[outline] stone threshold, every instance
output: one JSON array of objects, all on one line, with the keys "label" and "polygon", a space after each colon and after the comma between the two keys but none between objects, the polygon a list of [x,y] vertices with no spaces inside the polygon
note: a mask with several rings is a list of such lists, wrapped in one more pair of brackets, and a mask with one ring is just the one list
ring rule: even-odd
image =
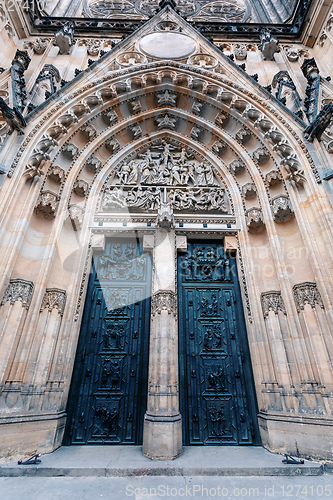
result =
[{"label": "stone threshold", "polygon": [[210,446],[184,447],[182,456],[174,460],[151,460],[143,456],[141,446],[115,446],[111,445],[93,446],[76,446],[63,446],[52,453],[41,456],[42,463],[37,465],[19,465],[15,462],[9,462],[0,466],[0,477],[124,477],[151,476],[316,476],[324,474],[324,467],[321,463],[305,460],[304,465],[291,465],[282,463],[283,455],[271,453],[262,447],[242,446]]}]

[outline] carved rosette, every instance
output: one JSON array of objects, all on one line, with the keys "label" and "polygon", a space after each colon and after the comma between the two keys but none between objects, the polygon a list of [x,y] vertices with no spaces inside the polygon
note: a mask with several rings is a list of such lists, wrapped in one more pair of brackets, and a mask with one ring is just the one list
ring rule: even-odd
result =
[{"label": "carved rosette", "polygon": [[261,302],[264,318],[267,318],[269,315],[269,311],[273,311],[277,315],[279,311],[286,315],[286,311],[282,296],[280,291],[269,291],[261,293]]},{"label": "carved rosette", "polygon": [[272,199],[271,204],[274,220],[277,222],[284,222],[288,221],[292,218],[294,214],[290,199],[287,195],[279,195]]},{"label": "carved rosette", "polygon": [[3,306],[5,302],[9,301],[11,305],[18,301],[22,302],[22,306],[28,309],[29,308],[34,289],[34,285],[32,282],[22,279],[11,279],[4,294],[1,304]]},{"label": "carved rosette", "polygon": [[87,160],[85,164],[86,168],[91,172],[95,174],[97,172],[98,172],[102,165],[102,161],[97,157],[92,155]]},{"label": "carved rosette", "polygon": [[296,305],[297,311],[300,312],[304,309],[306,304],[308,304],[313,308],[315,308],[316,304],[320,306],[320,308],[324,309],[324,305],[319,291],[315,282],[304,282],[293,286],[293,292],[294,298]]},{"label": "carved rosette", "polygon": [[50,313],[54,309],[58,309],[58,313],[63,316],[66,300],[67,295],[65,290],[54,288],[46,289],[43,299],[41,307],[41,313],[44,309],[48,309]]},{"label": "carved rosette", "polygon": [[256,189],[255,184],[250,182],[251,183],[247,183],[243,186],[242,187],[242,192],[246,200],[247,199],[251,199],[256,196]]},{"label": "carved rosette", "polygon": [[34,211],[38,214],[42,214],[45,218],[50,219],[54,218],[59,204],[59,196],[54,193],[47,190],[40,193],[37,204]]},{"label": "carved rosette", "polygon": [[255,234],[255,233],[259,233],[263,231],[265,227],[265,223],[264,221],[262,212],[260,208],[258,208],[254,207],[246,211],[245,215],[246,217],[246,221],[247,227],[249,232]]},{"label": "carved rosette", "polygon": [[231,162],[229,166],[229,170],[233,175],[237,175],[241,173],[245,170],[245,166],[244,162],[240,159],[236,159]]},{"label": "carved rosette", "polygon": [[175,292],[167,290],[157,291],[152,297],[151,306],[151,315],[154,316],[157,314],[161,314],[162,310],[166,310],[170,314],[176,314],[177,302],[177,297]]},{"label": "carved rosette", "polygon": [[71,143],[68,143],[63,147],[62,152],[63,154],[67,159],[72,161],[76,159],[79,153],[79,149],[78,148],[75,144]]}]

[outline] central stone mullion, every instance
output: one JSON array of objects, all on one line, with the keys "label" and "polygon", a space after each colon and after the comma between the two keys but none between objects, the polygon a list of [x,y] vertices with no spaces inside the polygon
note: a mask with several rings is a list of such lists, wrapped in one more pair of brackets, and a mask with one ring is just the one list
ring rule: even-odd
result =
[{"label": "central stone mullion", "polygon": [[179,412],[178,350],[177,298],[176,291],[176,253],[175,234],[174,230],[161,229],[156,230],[155,244],[153,252],[153,276],[150,337],[149,374],[147,410],[145,415],[143,441],[143,454],[152,459],[172,459],[180,455],[182,451],[182,427],[181,416]]}]

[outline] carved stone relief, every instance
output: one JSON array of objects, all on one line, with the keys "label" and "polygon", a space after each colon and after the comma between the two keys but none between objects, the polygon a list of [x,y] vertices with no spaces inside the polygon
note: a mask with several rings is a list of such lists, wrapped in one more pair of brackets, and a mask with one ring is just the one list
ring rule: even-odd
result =
[{"label": "carved stone relief", "polygon": [[56,33],[55,36],[54,45],[59,46],[59,54],[69,54],[71,46],[74,44],[74,23],[70,21],[64,24]]},{"label": "carved stone relief", "polygon": [[132,124],[131,126],[130,124],[128,128],[129,132],[129,133],[133,139],[136,139],[142,136],[142,129],[140,125],[138,124]]},{"label": "carved stone relief", "polygon": [[78,231],[82,226],[84,215],[84,210],[81,206],[73,204],[75,205],[69,205],[68,211],[69,215],[69,219],[74,229],[74,230]]},{"label": "carved stone relief", "polygon": [[91,155],[87,160],[85,164],[86,168],[91,172],[95,174],[95,173],[99,171],[102,166],[102,162],[98,157]]},{"label": "carved stone relief", "polygon": [[66,175],[64,170],[58,166],[54,166],[52,167],[51,167],[48,174],[48,178],[57,183],[62,183],[65,178],[65,174]]},{"label": "carved stone relief", "polygon": [[215,141],[212,146],[212,151],[219,156],[222,156],[227,147],[227,143],[221,140],[219,141]]},{"label": "carved stone relief", "polygon": [[38,38],[34,40],[33,45],[33,49],[36,54],[41,55],[46,49],[48,45],[48,39],[42,38]]},{"label": "carved stone relief", "polygon": [[297,311],[300,312],[304,309],[306,304],[309,304],[313,308],[315,308],[316,304],[321,308],[324,309],[324,305],[319,291],[315,282],[305,282],[293,286],[293,293],[296,305]]},{"label": "carved stone relief", "polygon": [[244,162],[240,159],[235,159],[237,160],[233,160],[229,165],[229,170],[233,175],[237,175],[241,173],[245,170],[245,166]]},{"label": "carved stone relief", "polygon": [[272,199],[271,204],[274,220],[277,222],[284,222],[288,221],[292,218],[294,214],[290,199],[287,195],[279,195]]},{"label": "carved stone relief", "polygon": [[62,316],[63,315],[66,302],[66,297],[67,295],[65,290],[54,288],[46,289],[43,299],[41,307],[41,311],[47,308],[50,312],[54,309],[57,309],[59,314]]},{"label": "carved stone relief", "polygon": [[248,210],[247,210],[245,214],[248,231],[253,234],[262,232],[265,228],[265,223],[264,221],[262,212],[260,208],[259,208],[254,207]]},{"label": "carved stone relief", "polygon": [[62,153],[67,159],[72,161],[76,159],[79,154],[79,149],[76,145],[72,143],[67,143],[62,149]]},{"label": "carved stone relief", "polygon": [[270,292],[265,292],[261,294],[261,301],[263,314],[266,319],[269,315],[269,311],[273,311],[276,315],[280,311],[286,315],[286,311],[282,296],[280,291],[268,291]]},{"label": "carved stone relief", "polygon": [[81,180],[78,180],[74,183],[73,190],[78,196],[82,197],[86,196],[86,195],[88,191],[88,184],[86,181],[79,179]]},{"label": "carved stone relief", "polygon": [[170,314],[176,314],[177,302],[177,297],[175,292],[167,290],[163,290],[156,293],[152,295],[151,306],[151,315],[156,317],[156,314],[161,314],[164,309]]},{"label": "carved stone relief", "polygon": [[44,190],[46,191],[41,192],[39,196],[37,204],[35,208],[36,214],[41,214],[47,219],[51,219],[55,217],[56,213],[59,203],[59,196],[56,194],[48,190]]},{"label": "carved stone relief", "polygon": [[251,183],[247,183],[243,186],[242,187],[242,192],[246,200],[247,199],[251,199],[256,196],[257,192],[256,193],[256,188],[254,183],[250,182]]},{"label": "carved stone relief", "polygon": [[118,116],[115,110],[109,110],[103,113],[102,114],[102,118],[105,123],[109,126],[111,126],[115,124],[118,120]]},{"label": "carved stone relief", "polygon": [[105,141],[105,147],[109,150],[111,154],[115,154],[120,148],[120,144],[117,139],[111,137]]},{"label": "carved stone relief", "polygon": [[9,301],[12,306],[16,301],[20,301],[25,308],[29,308],[34,289],[34,285],[32,282],[22,279],[11,279],[4,294],[1,304],[3,306],[5,302]]},{"label": "carved stone relief", "polygon": [[85,124],[81,126],[79,130],[81,131],[85,138],[89,141],[91,141],[96,138],[97,134],[97,131],[93,125],[89,124]]},{"label": "carved stone relief", "polygon": [[265,179],[270,188],[276,186],[282,182],[282,178],[281,174],[279,170],[272,170],[266,174]]}]

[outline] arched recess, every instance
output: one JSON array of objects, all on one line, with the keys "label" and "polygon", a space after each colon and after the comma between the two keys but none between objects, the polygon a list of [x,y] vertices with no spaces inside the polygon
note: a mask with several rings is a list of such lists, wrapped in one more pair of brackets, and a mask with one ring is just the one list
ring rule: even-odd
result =
[{"label": "arched recess", "polygon": [[[313,162],[300,137],[302,128],[255,94],[249,83],[246,88],[219,75],[181,64],[164,62],[132,67],[124,71],[113,73],[86,85],[80,83],[64,92],[58,104],[49,103],[30,122],[25,139],[13,162],[4,190],[1,222],[5,256],[2,266],[2,331],[12,337],[2,352],[3,401],[9,415],[36,413],[48,415],[54,443],[61,441],[70,377],[78,336],[92,247],[99,244],[99,233],[124,233],[123,218],[97,212],[105,184],[118,166],[154,139],[172,139],[192,150],[195,157],[212,165],[216,184],[223,183],[229,198],[230,214],[200,214],[193,220],[192,232],[203,232],[202,223],[208,223],[207,234],[221,233],[235,237],[244,305],[264,442],[274,449],[281,431],[286,437],[281,448],[293,452],[294,443],[286,430],[292,413],[311,427],[313,415],[320,415],[323,427],[329,424],[330,407],[329,388],[332,387],[330,357],[332,351],[331,316],[332,284],[325,270],[326,262],[332,261],[331,230],[327,218],[329,207],[325,192],[318,182]],[[156,211],[148,217],[131,215],[126,222],[132,220],[136,230],[144,234],[146,221],[154,223]],[[318,333],[314,337],[311,330],[315,323]],[[107,218],[102,230],[97,223]]]}]

